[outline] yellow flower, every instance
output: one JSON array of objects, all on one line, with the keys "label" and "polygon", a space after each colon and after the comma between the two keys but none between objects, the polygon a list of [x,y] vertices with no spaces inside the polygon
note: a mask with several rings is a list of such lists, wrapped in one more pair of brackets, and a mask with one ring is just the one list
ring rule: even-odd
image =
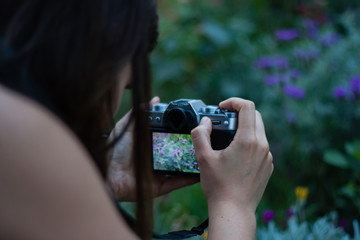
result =
[{"label": "yellow flower", "polygon": [[298,186],[297,188],[296,186],[295,192],[297,199],[302,200],[302,201],[306,200],[308,195],[308,191],[309,191],[307,187]]},{"label": "yellow flower", "polygon": [[203,234],[200,236],[204,239],[207,239],[208,237],[208,231],[205,230]]}]

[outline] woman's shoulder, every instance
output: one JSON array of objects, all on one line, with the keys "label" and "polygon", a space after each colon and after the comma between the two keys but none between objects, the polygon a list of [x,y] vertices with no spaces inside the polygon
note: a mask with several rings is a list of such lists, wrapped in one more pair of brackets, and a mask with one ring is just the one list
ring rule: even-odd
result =
[{"label": "woman's shoulder", "polygon": [[[42,147],[50,149],[55,148],[68,148],[87,157],[87,153],[73,132],[59,119],[52,113],[44,107],[36,102],[12,90],[0,85],[0,127],[2,134],[0,134],[0,152],[15,155],[25,154],[31,152],[35,149]],[[37,154],[43,153],[45,151],[42,151]],[[18,148],[17,150],[12,148]]]},{"label": "woman's shoulder", "polygon": [[105,232],[112,237],[124,235],[133,240],[133,234],[127,230],[116,212],[116,208],[109,198],[100,175],[88,154],[77,139],[67,127],[49,111],[27,98],[0,85],[0,174],[1,178],[0,187],[2,214],[0,214],[0,236],[16,239],[28,238],[37,239],[73,239],[77,235],[81,239],[100,239]]},{"label": "woman's shoulder", "polygon": [[[29,163],[36,165],[42,165],[46,166],[50,161],[52,166],[65,166],[69,162],[65,159],[72,159],[70,164],[84,164],[92,166],[91,158],[83,146],[73,132],[58,118],[43,106],[28,98],[14,91],[0,85],[0,130],[2,134],[0,134],[0,151],[2,158],[5,157],[2,163],[11,165],[23,163],[24,159]],[[64,158],[61,162],[55,160],[59,158]]]},{"label": "woman's shoulder", "polygon": [[[44,169],[45,168],[50,171],[55,170],[52,168],[59,169],[68,168],[70,164],[72,167],[88,165],[96,171],[92,165],[90,156],[80,142],[68,127],[58,118],[43,106],[28,98],[14,91],[0,85],[0,154],[2,161],[0,161],[0,174],[10,174],[19,166],[29,165],[28,169],[37,170],[32,168]],[[38,177],[42,177],[42,172],[38,172]]]},{"label": "woman's shoulder", "polygon": [[47,135],[45,130],[54,131],[61,129],[64,132],[69,132],[65,126],[49,111],[34,101],[20,94],[1,85],[0,86],[0,127],[3,134],[0,135],[0,138],[5,138],[8,142],[21,136],[22,140],[30,135],[34,141],[35,134],[39,136],[43,135]]}]

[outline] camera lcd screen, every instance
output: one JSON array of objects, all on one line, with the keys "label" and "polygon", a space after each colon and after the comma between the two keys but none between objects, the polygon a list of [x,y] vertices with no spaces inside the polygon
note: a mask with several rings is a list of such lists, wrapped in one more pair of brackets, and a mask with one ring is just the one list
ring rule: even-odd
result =
[{"label": "camera lcd screen", "polygon": [[195,152],[190,134],[169,133],[157,132],[152,132],[153,150],[153,166],[154,170],[189,173],[200,173],[198,164],[197,160],[195,156]]}]

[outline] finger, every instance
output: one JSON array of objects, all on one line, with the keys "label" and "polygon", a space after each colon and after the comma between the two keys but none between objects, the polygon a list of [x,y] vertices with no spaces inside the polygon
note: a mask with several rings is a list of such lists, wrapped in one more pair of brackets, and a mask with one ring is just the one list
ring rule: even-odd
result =
[{"label": "finger", "polygon": [[271,176],[274,170],[274,161],[273,156],[271,152],[269,152],[268,156],[268,160],[271,164],[270,171],[270,175],[269,178]]},{"label": "finger", "polygon": [[150,106],[154,105],[152,104],[160,103],[160,98],[157,96],[156,96],[152,98],[150,102]]},{"label": "finger", "polygon": [[268,141],[266,135],[265,129],[261,114],[257,111],[256,112],[256,137],[262,147],[267,148],[269,152],[269,146]]},{"label": "finger", "polygon": [[227,109],[231,111],[237,111],[238,113],[238,128],[236,133],[235,138],[250,140],[255,139],[255,131],[256,121],[255,104],[252,102],[244,99],[238,98],[231,98],[229,99],[224,101],[219,104],[219,107],[222,108]]},{"label": "finger", "polygon": [[266,167],[267,167],[267,177],[269,180],[274,170],[273,157],[272,153],[270,151],[267,156],[265,161],[267,162],[263,165]]},{"label": "finger", "polygon": [[191,132],[191,135],[195,151],[196,156],[200,164],[203,159],[207,159],[209,155],[211,155],[214,151],[211,146],[210,137],[210,136],[212,129],[212,125],[211,120],[207,117],[203,117],[198,127],[194,128]]},{"label": "finger", "polygon": [[273,172],[274,168],[273,160],[273,156],[271,152],[269,151],[264,158],[263,162],[260,165],[258,170],[260,174],[258,175],[262,175],[265,177],[263,178],[269,179]]}]

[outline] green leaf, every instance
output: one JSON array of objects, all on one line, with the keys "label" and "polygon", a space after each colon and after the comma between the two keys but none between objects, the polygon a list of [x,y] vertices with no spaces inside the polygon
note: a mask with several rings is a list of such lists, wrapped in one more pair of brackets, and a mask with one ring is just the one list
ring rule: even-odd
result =
[{"label": "green leaf", "polygon": [[335,166],[341,168],[348,168],[349,166],[348,162],[344,155],[338,151],[334,150],[327,150],[324,155],[324,161],[329,164],[333,166]]},{"label": "green leaf", "polygon": [[206,21],[201,25],[201,29],[202,29],[204,35],[209,38],[212,42],[219,46],[223,46],[228,45],[231,41],[231,37],[229,33],[225,30],[223,26],[221,26],[214,22]]},{"label": "green leaf", "polygon": [[360,161],[360,141],[352,141],[354,142],[349,142],[345,144],[345,148],[347,153],[348,154],[353,157],[357,160]]}]

